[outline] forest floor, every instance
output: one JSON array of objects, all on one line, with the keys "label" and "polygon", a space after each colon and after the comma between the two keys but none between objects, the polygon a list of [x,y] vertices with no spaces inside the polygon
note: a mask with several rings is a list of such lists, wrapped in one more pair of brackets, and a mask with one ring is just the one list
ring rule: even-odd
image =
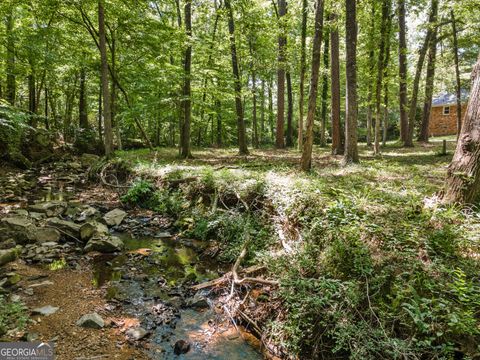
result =
[{"label": "forest floor", "polygon": [[[193,159],[179,160],[176,149],[118,151],[110,161],[101,161],[89,168],[90,177],[97,177],[96,186],[85,186],[76,193],[76,201],[104,208],[121,207],[129,212],[121,231],[128,231],[140,221],[174,233],[174,242],[162,245],[162,252],[176,254],[174,262],[170,256],[157,263],[155,256],[144,263],[134,256],[126,263],[128,295],[158,293],[158,275],[169,281],[170,304],[182,298],[180,318],[197,320],[188,307],[191,285],[207,283],[200,293],[207,296],[211,310],[244,327],[260,338],[263,352],[283,358],[294,356],[302,358],[440,358],[457,354],[473,357],[480,355],[479,340],[480,289],[478,282],[480,243],[480,214],[476,208],[464,209],[443,206],[438,199],[455,145],[454,138],[448,138],[447,155],[441,155],[442,138],[406,150],[390,142],[376,158],[365,145],[360,146],[361,164],[344,168],[340,166],[341,156],[331,156],[328,149],[314,148],[313,170],[306,175],[298,170],[299,154],[296,150],[259,149],[244,157],[236,156],[236,149],[193,149]],[[191,338],[203,345],[189,351],[191,358],[204,354],[206,343],[217,345],[220,358],[234,359],[232,351],[240,358],[257,358],[243,343],[229,344],[238,337],[227,335],[228,341],[206,339],[204,329]],[[111,276],[103,280],[102,292],[86,285],[94,270],[89,269],[84,280],[79,273],[77,282],[88,294],[89,309],[78,307],[73,318],[93,307],[118,282]],[[150,353],[165,334],[151,328],[151,343],[141,345],[116,339],[128,351]],[[181,267],[181,274],[150,272],[151,264]],[[205,320],[212,332],[230,334],[224,322],[211,326],[211,320]],[[143,276],[156,279],[153,285],[135,287]],[[154,246],[150,242],[136,241],[134,252]],[[127,304],[115,310],[121,317],[133,313]],[[241,270],[256,269],[247,280]],[[233,281],[228,269],[235,270],[240,281]],[[141,313],[142,327],[152,320]],[[179,320],[177,327],[189,327],[188,320]],[[176,330],[169,338],[187,335]],[[119,330],[104,329],[120,337]]]}]

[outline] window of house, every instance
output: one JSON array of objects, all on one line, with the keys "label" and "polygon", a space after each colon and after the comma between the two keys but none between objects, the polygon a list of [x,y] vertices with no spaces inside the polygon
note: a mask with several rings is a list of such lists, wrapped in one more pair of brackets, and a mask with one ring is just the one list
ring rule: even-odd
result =
[{"label": "window of house", "polygon": [[450,113],[450,106],[444,106],[443,109],[443,115],[449,115]]}]

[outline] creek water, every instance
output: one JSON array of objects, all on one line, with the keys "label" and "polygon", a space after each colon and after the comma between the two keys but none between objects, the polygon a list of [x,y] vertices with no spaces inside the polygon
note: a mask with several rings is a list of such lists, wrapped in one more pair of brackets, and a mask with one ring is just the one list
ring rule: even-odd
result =
[{"label": "creek water", "polygon": [[[121,305],[123,312],[138,320],[141,326],[149,332],[147,352],[152,359],[212,359],[216,360],[257,359],[263,358],[259,349],[260,341],[240,327],[234,327],[220,312],[208,297],[208,292],[203,293],[203,306],[192,305],[192,295],[189,289],[192,282],[200,282],[215,278],[224,270],[220,265],[210,260],[206,261],[199,257],[191,241],[186,243],[174,238],[136,238],[123,234],[115,234],[124,240],[126,251],[118,256],[102,256],[95,259],[93,285],[106,287],[108,299]],[[178,355],[174,354],[174,344],[179,340],[187,341],[192,347],[186,354]]]}]

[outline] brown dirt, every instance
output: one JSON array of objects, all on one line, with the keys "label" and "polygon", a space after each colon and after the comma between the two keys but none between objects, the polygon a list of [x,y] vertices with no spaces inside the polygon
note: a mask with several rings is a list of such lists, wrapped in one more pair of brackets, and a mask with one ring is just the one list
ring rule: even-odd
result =
[{"label": "brown dirt", "polygon": [[[38,333],[40,341],[55,341],[55,347],[56,359],[61,360],[85,359],[93,358],[97,359],[138,360],[149,358],[139,349],[127,342],[123,333],[128,327],[128,323],[135,327],[136,319],[127,319],[120,313],[107,311],[104,290],[95,288],[92,284],[92,274],[87,264],[81,264],[83,270],[77,270],[65,269],[53,271],[40,267],[27,265],[20,260],[11,265],[17,273],[22,276],[22,280],[19,284],[22,288],[26,288],[30,285],[48,280],[54,283],[53,285],[46,285],[33,288],[33,295],[28,295],[22,290],[17,291],[29,309],[49,305],[61,308],[57,312],[49,316],[42,316],[36,315],[31,318],[37,323],[28,325],[26,331],[30,333]],[[100,330],[83,328],[76,325],[76,321],[83,315],[92,312],[98,312],[106,322],[106,327]],[[49,277],[36,280],[31,279],[40,276],[47,276]]]}]

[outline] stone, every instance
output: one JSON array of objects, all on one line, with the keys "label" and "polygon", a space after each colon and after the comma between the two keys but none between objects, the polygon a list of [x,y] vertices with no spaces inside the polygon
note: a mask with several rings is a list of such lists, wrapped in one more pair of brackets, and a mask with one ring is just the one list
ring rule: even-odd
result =
[{"label": "stone", "polygon": [[43,219],[47,216],[45,214],[36,212],[30,212],[29,216],[33,219],[38,221]]},{"label": "stone", "polygon": [[99,329],[103,328],[105,325],[105,323],[103,319],[98,313],[94,312],[94,313],[87,314],[82,316],[76,323],[78,326],[86,328]]},{"label": "stone", "polygon": [[57,229],[53,228],[46,227],[44,228],[38,228],[36,232],[36,238],[37,242],[43,244],[43,243],[52,242],[57,242],[60,240],[61,236],[60,232]]},{"label": "stone", "polygon": [[16,245],[15,239],[11,238],[0,242],[0,249],[10,249],[15,247]]},{"label": "stone", "polygon": [[122,240],[115,236],[106,235],[104,236],[94,237],[89,240],[84,249],[84,253],[85,252],[97,251],[103,253],[110,253],[120,251],[124,248],[124,244]]},{"label": "stone", "polygon": [[18,209],[13,212],[17,215],[28,217],[29,216],[29,212],[27,210],[23,209]]},{"label": "stone", "polygon": [[99,222],[95,221],[91,221],[84,224],[80,227],[80,238],[85,241],[88,240],[94,236],[99,236],[104,235],[109,233],[108,228],[107,226]]},{"label": "stone", "polygon": [[55,313],[59,310],[59,307],[55,307],[50,305],[47,305],[45,306],[33,309],[32,310],[32,314],[35,315],[42,315],[47,316],[51,315]]},{"label": "stone", "polygon": [[190,349],[191,346],[189,342],[184,340],[178,340],[174,345],[174,353],[177,355],[179,355],[187,353]]},{"label": "stone", "polygon": [[127,330],[125,334],[126,334],[129,339],[132,340],[137,341],[142,339],[148,335],[150,333],[149,332],[141,327],[137,327],[139,328],[131,328]]},{"label": "stone", "polygon": [[117,208],[117,209],[112,210],[105,214],[103,218],[104,218],[105,222],[110,226],[119,225],[123,220],[127,214],[126,212],[122,210]]},{"label": "stone", "polygon": [[83,206],[79,209],[80,212],[77,218],[76,217],[76,221],[82,222],[87,220],[88,219],[96,217],[99,213],[99,211],[95,208],[91,206],[87,205]]},{"label": "stone", "polygon": [[3,218],[0,222],[0,240],[4,240],[9,238],[13,238],[18,244],[22,244],[33,243],[35,240],[35,233],[37,229],[35,225],[30,218],[24,216],[18,215],[13,215]]},{"label": "stone", "polygon": [[51,202],[44,202],[31,205],[28,208],[31,212],[42,213],[46,215],[48,217],[54,217],[62,215],[68,206],[66,202],[60,201],[53,201]]},{"label": "stone", "polygon": [[6,264],[15,260],[18,256],[21,251],[21,247],[17,247],[15,248],[8,249],[2,250],[0,250],[0,266],[2,266]]},{"label": "stone", "polygon": [[197,293],[191,298],[187,300],[187,306],[192,308],[199,309],[204,309],[209,308],[209,304],[207,298]]},{"label": "stone", "polygon": [[19,274],[12,272],[5,274],[6,276],[7,281],[3,284],[6,286],[12,286],[16,284],[21,281],[21,277]]},{"label": "stone", "polygon": [[57,229],[62,233],[66,234],[70,237],[79,238],[80,234],[80,225],[73,222],[64,220],[54,217],[55,218],[48,219],[47,224]]},{"label": "stone", "polygon": [[27,287],[29,288],[33,288],[45,286],[54,285],[54,282],[53,282],[49,280],[46,280],[41,282],[32,284]]}]

